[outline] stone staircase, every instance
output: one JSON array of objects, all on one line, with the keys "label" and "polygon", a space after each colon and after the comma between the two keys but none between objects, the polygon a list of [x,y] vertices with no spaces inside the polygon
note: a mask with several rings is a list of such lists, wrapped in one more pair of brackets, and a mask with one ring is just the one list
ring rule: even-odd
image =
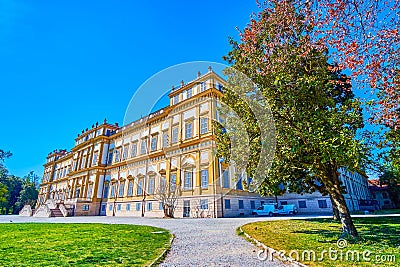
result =
[{"label": "stone staircase", "polygon": [[30,213],[30,209],[26,208],[26,212],[23,213],[29,213],[32,214],[27,216],[42,217],[62,217],[73,216],[74,214],[74,208],[69,205],[66,206],[62,201],[47,200],[45,203],[43,203],[37,207],[34,211]]},{"label": "stone staircase", "polygon": [[58,208],[53,208],[55,209],[50,209],[51,213],[51,217],[64,217],[64,216],[60,209]]}]

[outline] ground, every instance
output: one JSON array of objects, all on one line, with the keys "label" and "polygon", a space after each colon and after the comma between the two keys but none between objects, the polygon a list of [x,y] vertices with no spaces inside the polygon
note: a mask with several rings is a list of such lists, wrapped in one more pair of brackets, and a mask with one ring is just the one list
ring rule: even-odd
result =
[{"label": "ground", "polygon": [[245,225],[242,228],[246,233],[268,246],[283,252],[282,256],[291,257],[309,266],[344,266],[400,266],[400,216],[380,216],[375,217],[354,218],[354,222],[359,234],[359,238],[353,238],[347,237],[345,240],[342,235],[340,222],[328,219],[291,220],[276,222],[258,222]]},{"label": "ground", "polygon": [[0,266],[27,266],[31,267],[52,266],[116,266],[140,266],[149,265],[158,258],[165,249],[169,248],[171,235],[168,231],[158,228],[147,226],[125,225],[87,224],[64,224],[42,223],[5,223],[0,225]]},{"label": "ground", "polygon": [[[160,266],[288,266],[275,259],[272,261],[262,261],[257,258],[257,252],[260,250],[242,237],[237,235],[236,229],[240,226],[253,222],[262,221],[267,221],[286,220],[292,217],[287,216],[277,217],[238,218],[202,219],[166,219],[144,218],[122,217],[79,217],[57,218],[39,218],[12,216],[0,216],[0,222],[25,222],[76,223],[92,223],[148,225],[163,228],[169,230],[176,236],[171,249],[165,260]],[[317,216],[294,216],[299,219],[315,218]],[[319,218],[329,218],[329,216],[322,216]],[[371,217],[375,215],[367,215]]]}]

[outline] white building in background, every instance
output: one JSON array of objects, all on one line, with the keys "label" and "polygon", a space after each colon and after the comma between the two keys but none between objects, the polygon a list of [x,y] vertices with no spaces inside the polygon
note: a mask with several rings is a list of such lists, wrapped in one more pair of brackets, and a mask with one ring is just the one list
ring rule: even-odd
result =
[{"label": "white building in background", "polygon": [[[339,178],[346,189],[346,193],[344,196],[348,207],[351,212],[360,210],[359,201],[370,200],[372,197],[369,189],[367,176],[356,172],[353,173],[345,168],[339,168],[340,176]],[[332,204],[329,195],[325,196],[318,192],[310,194],[302,194],[287,193],[282,196],[277,197],[274,202],[277,200],[279,205],[292,204],[296,205],[300,213],[332,213]]]}]

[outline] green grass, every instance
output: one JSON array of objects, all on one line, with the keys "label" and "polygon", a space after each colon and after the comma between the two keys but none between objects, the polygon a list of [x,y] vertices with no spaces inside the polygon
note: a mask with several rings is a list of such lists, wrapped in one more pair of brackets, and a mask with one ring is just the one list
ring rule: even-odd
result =
[{"label": "green grass", "polygon": [[[278,250],[284,250],[287,257],[293,249],[299,253],[299,261],[310,266],[400,266],[400,217],[379,217],[375,218],[355,218],[354,221],[360,236],[358,239],[348,239],[347,247],[340,249],[336,243],[341,235],[341,225],[333,220],[329,219],[291,220],[260,222],[248,224],[242,227],[245,232],[268,246]],[[316,254],[316,260],[309,260],[307,251],[302,260],[302,254],[305,250],[313,250]],[[358,251],[360,256],[358,262],[349,251]],[[330,258],[328,253],[329,249],[337,251],[338,258],[334,261],[335,253],[333,251]],[[368,250],[372,253],[363,258],[362,253]],[[292,252],[292,258],[297,258],[295,252]],[[321,257],[322,250],[328,251]],[[339,255],[343,252],[343,256]]]},{"label": "green grass", "polygon": [[[371,212],[368,213],[370,214],[382,215],[389,214],[400,214],[400,209],[386,209],[384,210],[379,210]],[[365,211],[354,211],[356,212],[352,212],[351,214],[356,215],[364,215],[365,213]]]},{"label": "green grass", "polygon": [[[158,228],[148,226],[93,224],[41,224],[33,223],[21,224],[0,224],[0,266],[58,266],[147,266],[159,256],[165,249],[169,248],[169,242],[171,235],[168,231]],[[152,233],[158,231],[163,233]]]},{"label": "green grass", "polygon": [[382,210],[376,211],[372,214],[400,214],[400,209],[390,209],[386,210]]}]

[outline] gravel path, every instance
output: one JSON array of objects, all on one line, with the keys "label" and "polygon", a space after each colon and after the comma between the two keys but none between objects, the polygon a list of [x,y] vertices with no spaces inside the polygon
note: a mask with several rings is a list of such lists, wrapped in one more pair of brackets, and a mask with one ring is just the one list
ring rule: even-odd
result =
[{"label": "gravel path", "polygon": [[231,218],[209,219],[167,219],[120,217],[79,217],[57,218],[42,218],[11,216],[0,216],[0,223],[15,222],[39,222],[62,223],[101,223],[149,225],[170,230],[175,235],[175,239],[169,253],[164,261],[160,266],[239,266],[243,267],[248,266],[286,266],[277,260],[271,261],[261,261],[257,259],[257,253],[259,249],[236,234],[236,229],[240,226],[249,222],[270,219],[274,218]]}]

